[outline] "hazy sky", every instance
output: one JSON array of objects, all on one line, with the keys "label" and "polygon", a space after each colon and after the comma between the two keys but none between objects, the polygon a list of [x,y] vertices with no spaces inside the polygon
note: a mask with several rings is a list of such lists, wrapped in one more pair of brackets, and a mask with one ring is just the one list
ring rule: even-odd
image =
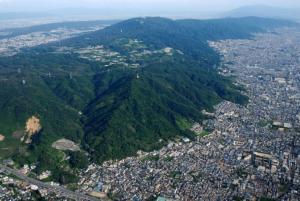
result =
[{"label": "hazy sky", "polygon": [[29,11],[38,10],[42,11],[60,8],[77,7],[100,8],[112,8],[119,9],[126,8],[143,9],[148,8],[149,10],[156,9],[165,9],[176,8],[196,10],[217,10],[217,11],[229,9],[245,5],[264,4],[273,6],[296,7],[294,6],[300,7],[300,0],[0,0],[0,11]]},{"label": "hazy sky", "polygon": [[278,7],[296,8],[300,8],[300,0],[0,0],[0,12],[11,12],[15,11],[28,12],[36,11],[41,12],[51,12],[54,10],[65,9],[63,12],[70,14],[71,10],[77,12],[83,8],[93,9],[98,10],[92,14],[97,13],[97,16],[101,14],[101,18],[120,18],[138,16],[159,16],[179,18],[191,17],[200,18],[208,18],[217,16],[219,13],[243,6],[254,5],[266,5]]}]

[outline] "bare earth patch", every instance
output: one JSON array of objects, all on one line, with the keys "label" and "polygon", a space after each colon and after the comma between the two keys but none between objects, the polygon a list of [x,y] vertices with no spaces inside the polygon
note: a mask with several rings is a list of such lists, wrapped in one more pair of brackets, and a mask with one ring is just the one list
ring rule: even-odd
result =
[{"label": "bare earth patch", "polygon": [[30,142],[31,144],[31,139],[32,135],[36,134],[37,133],[41,130],[42,126],[41,128],[40,120],[37,117],[33,116],[27,120],[25,129],[27,134],[28,134],[27,139],[25,143],[29,144]]},{"label": "bare earth patch", "polygon": [[0,142],[5,140],[5,136],[1,134],[0,135]]},{"label": "bare earth patch", "polygon": [[40,131],[41,129],[40,121],[37,117],[33,116],[27,120],[26,125],[26,132],[31,135],[32,135]]},{"label": "bare earth patch", "polygon": [[68,140],[63,138],[58,140],[52,144],[52,147],[56,149],[66,151],[66,150],[73,151],[80,151],[80,149],[78,145],[73,142],[74,141]]}]

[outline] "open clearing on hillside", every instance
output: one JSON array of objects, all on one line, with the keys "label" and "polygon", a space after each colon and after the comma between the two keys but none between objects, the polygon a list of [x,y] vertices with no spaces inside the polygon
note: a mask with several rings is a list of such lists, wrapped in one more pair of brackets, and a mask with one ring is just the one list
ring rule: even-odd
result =
[{"label": "open clearing on hillside", "polygon": [[27,120],[26,125],[26,132],[28,135],[25,143],[28,144],[30,144],[32,142],[31,137],[39,132],[42,128],[40,122],[40,121],[37,117],[33,116]]},{"label": "open clearing on hillside", "polygon": [[73,142],[74,141],[68,140],[63,138],[63,139],[58,140],[52,144],[52,147],[59,150],[68,151],[66,150],[73,151],[80,151],[80,149],[78,145]]}]

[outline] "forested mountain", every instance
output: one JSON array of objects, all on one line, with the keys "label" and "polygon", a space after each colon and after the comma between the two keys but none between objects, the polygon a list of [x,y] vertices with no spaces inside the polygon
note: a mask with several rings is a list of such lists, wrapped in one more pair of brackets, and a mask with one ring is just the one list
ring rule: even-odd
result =
[{"label": "forested mountain", "polygon": [[249,17],[239,18],[230,18],[207,20],[178,20],[176,21],[164,18],[139,18],[127,20],[109,27],[103,30],[98,31],[80,38],[74,38],[65,42],[66,45],[77,46],[77,47],[96,44],[103,44],[113,48],[111,42],[119,38],[136,38],[156,48],[160,48],[168,46],[184,51],[189,55],[199,59],[201,57],[201,62],[215,59],[215,54],[212,49],[208,47],[207,40],[233,39],[238,38],[251,38],[252,34],[258,32],[262,32],[279,27],[286,26],[297,26],[297,24],[293,22],[285,20],[277,20],[266,18]]},{"label": "forested mountain", "polygon": [[[247,103],[247,98],[240,94],[241,88],[234,85],[230,79],[220,76],[217,69],[220,59],[219,55],[208,45],[207,40],[214,40],[230,38],[249,38],[253,32],[261,32],[283,26],[295,26],[293,22],[254,18],[227,19],[200,21],[196,20],[181,20],[177,21],[161,18],[138,18],[121,22],[105,29],[63,41],[63,46],[59,43],[54,43],[33,48],[27,49],[15,56],[0,58],[0,133],[6,136],[6,140],[0,143],[0,148],[5,149],[2,156],[11,156],[21,163],[39,161],[39,169],[52,168],[62,167],[60,163],[63,153],[50,147],[52,143],[61,138],[67,138],[81,145],[81,148],[89,153],[93,161],[100,162],[110,159],[117,159],[135,154],[139,150],[149,151],[160,147],[176,137],[185,136],[193,138],[194,134],[189,129],[192,122],[199,122],[204,118],[201,113],[203,109],[212,110],[214,105],[223,100],[227,100],[242,104]],[[32,137],[32,144],[21,143],[19,137],[25,134],[25,122],[32,116],[39,117],[42,129]]]},{"label": "forested mountain", "polygon": [[187,29],[194,31],[197,33],[199,39],[213,40],[232,39],[236,39],[251,38],[254,33],[263,32],[280,27],[285,26],[297,26],[297,24],[291,21],[276,19],[276,20],[269,18],[247,17],[241,18],[225,18],[221,19],[201,20],[180,20],[178,21],[181,25]]}]

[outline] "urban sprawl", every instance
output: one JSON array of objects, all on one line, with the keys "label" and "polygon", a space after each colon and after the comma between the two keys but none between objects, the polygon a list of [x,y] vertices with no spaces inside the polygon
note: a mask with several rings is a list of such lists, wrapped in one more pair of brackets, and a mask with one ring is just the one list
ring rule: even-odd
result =
[{"label": "urban sprawl", "polygon": [[[235,40],[213,41],[208,43],[224,57],[219,72],[227,77],[234,77],[236,84],[244,88],[243,93],[249,97],[249,103],[246,107],[226,101],[216,105],[214,113],[203,112],[208,118],[202,122],[197,123],[191,129],[200,135],[195,141],[185,138],[171,142],[165,147],[159,150],[148,153],[139,152],[137,157],[131,157],[118,161],[108,161],[101,165],[92,164],[80,173],[79,189],[74,193],[54,183],[40,182],[36,179],[31,179],[20,172],[25,170],[14,170],[7,167],[12,161],[7,161],[0,169],[0,200],[30,200],[31,191],[39,191],[45,198],[52,199],[59,197],[63,199],[88,200],[113,198],[117,200],[251,200],[267,199],[296,201],[300,199],[300,54],[300,31],[295,29],[280,29],[273,33],[256,34],[252,40]],[[92,51],[102,51],[102,47],[94,48],[77,50],[84,58],[91,59],[85,53]],[[30,173],[30,167],[27,167],[26,174]],[[130,43],[138,43],[137,40]]]}]

